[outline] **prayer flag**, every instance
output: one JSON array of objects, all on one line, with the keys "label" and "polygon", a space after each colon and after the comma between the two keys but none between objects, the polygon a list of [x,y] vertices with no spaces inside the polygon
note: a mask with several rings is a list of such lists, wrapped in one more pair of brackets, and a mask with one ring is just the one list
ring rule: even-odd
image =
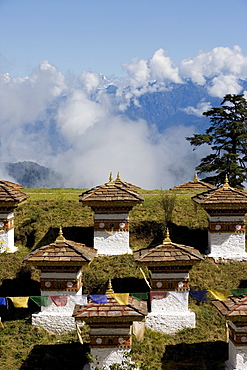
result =
[{"label": "prayer flag", "polygon": [[210,292],[213,297],[214,298],[221,301],[227,300],[229,295],[230,295],[230,291],[227,289],[220,289],[216,290],[208,290],[208,292]]},{"label": "prayer flag", "polygon": [[13,303],[14,307],[19,308],[28,308],[28,301],[29,297],[6,297],[9,298]]},{"label": "prayer flag", "polygon": [[102,304],[106,304],[108,302],[107,297],[106,295],[98,294],[92,294],[94,295],[89,295],[89,296],[95,303]]},{"label": "prayer flag", "polygon": [[176,298],[177,300],[183,304],[187,303],[188,292],[186,291],[169,291],[169,295],[170,294]]},{"label": "prayer flag", "polygon": [[108,294],[112,297],[121,305],[128,305],[129,301],[128,303],[129,297],[129,293],[110,293],[112,294]]},{"label": "prayer flag", "polygon": [[65,306],[67,304],[68,296],[69,295],[57,295],[55,296],[50,296],[50,297],[57,307],[58,306]]},{"label": "prayer flag", "polygon": [[46,296],[30,296],[30,299],[34,302],[39,306],[42,306],[47,307],[48,305],[48,298],[50,297]]},{"label": "prayer flag", "polygon": [[0,297],[0,305],[7,305],[6,297]]},{"label": "prayer flag", "polygon": [[152,301],[154,299],[160,299],[167,298],[168,294],[168,292],[166,291],[159,291],[155,292],[150,292],[150,300]]},{"label": "prayer flag", "polygon": [[148,292],[141,292],[137,293],[130,293],[131,296],[137,300],[148,300]]},{"label": "prayer flag", "polygon": [[80,305],[86,305],[88,304],[87,295],[70,295],[70,298],[75,304]]},{"label": "prayer flag", "polygon": [[191,296],[195,298],[199,301],[207,301],[207,291],[205,290],[200,290],[196,291],[194,290],[190,290],[189,293]]},{"label": "prayer flag", "polygon": [[236,289],[230,289],[230,291],[233,295],[234,296],[243,296],[247,295],[247,288],[240,288]]}]

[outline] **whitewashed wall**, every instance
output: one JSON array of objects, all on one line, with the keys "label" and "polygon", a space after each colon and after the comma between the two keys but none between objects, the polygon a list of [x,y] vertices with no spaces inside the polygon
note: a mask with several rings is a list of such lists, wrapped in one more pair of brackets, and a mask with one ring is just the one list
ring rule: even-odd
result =
[{"label": "whitewashed wall", "polygon": [[131,350],[129,349],[109,348],[99,348],[95,347],[90,349],[93,360],[97,355],[99,364],[97,365],[96,366],[92,365],[89,368],[93,370],[97,366],[100,368],[109,369],[110,364],[116,363],[121,364],[123,360],[124,362],[126,359],[126,354],[130,354]]},{"label": "whitewashed wall", "polygon": [[98,250],[98,255],[114,255],[131,254],[133,253],[130,247],[129,246],[129,231],[114,231],[111,236],[104,231],[95,231],[94,234],[94,248]]},{"label": "whitewashed wall", "polygon": [[231,370],[247,370],[247,346],[235,346],[230,340],[229,343],[229,359],[226,363],[226,369]]},{"label": "whitewashed wall", "polygon": [[188,308],[188,292],[184,292],[185,301],[183,303],[178,301],[176,298],[169,294],[167,298],[157,299],[152,300],[151,305],[151,312],[147,316],[145,325],[150,329],[160,332],[165,333],[175,333],[185,328],[195,328],[196,322],[195,313],[191,312]]}]

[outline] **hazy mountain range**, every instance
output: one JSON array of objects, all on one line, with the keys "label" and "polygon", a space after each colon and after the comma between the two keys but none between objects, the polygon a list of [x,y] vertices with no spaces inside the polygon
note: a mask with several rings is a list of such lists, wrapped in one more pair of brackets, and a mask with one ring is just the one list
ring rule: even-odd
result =
[{"label": "hazy mountain range", "polygon": [[[198,133],[202,133],[209,126],[209,119],[201,115],[200,111],[196,116],[193,111],[189,112],[188,107],[197,107],[201,105],[203,109],[203,102],[209,102],[211,106],[219,106],[222,99],[213,97],[209,95],[204,87],[196,85],[191,82],[182,85],[172,84],[169,86],[169,90],[153,92],[148,92],[140,96],[138,100],[139,104],[135,105],[132,99],[124,114],[125,116],[134,121],[141,119],[145,120],[150,127],[153,127],[161,133],[169,128],[183,125],[189,127],[193,126]],[[25,187],[63,187],[67,185],[65,180],[62,174],[53,170],[32,161],[23,161],[14,163],[4,163],[4,167],[7,174],[17,182]],[[49,131],[49,139],[50,143],[54,143],[53,148],[55,152],[59,152],[61,146],[67,146],[63,139],[59,138],[59,134],[56,128],[55,122],[51,119]],[[107,94],[111,94],[111,99],[116,99],[117,89],[116,85],[110,85],[106,90]],[[45,123],[41,121],[36,129],[38,131]],[[243,92],[247,85],[247,81],[243,81]],[[27,132],[31,128],[27,126]],[[117,114],[123,115],[121,112]]]},{"label": "hazy mountain range", "polygon": [[[225,94],[235,94],[244,93],[247,98],[247,59],[238,45],[232,49],[225,47],[217,47],[207,52],[200,52],[196,57],[186,59],[177,64],[173,63],[162,48],[157,50],[151,58],[139,60],[135,58],[122,66],[126,73],[126,77],[108,77],[94,72],[84,71],[79,75],[69,73],[65,75],[47,61],[43,62],[26,77],[12,77],[7,73],[0,75],[0,177],[11,181],[17,179],[16,168],[20,167],[21,173],[24,165],[7,166],[3,163],[29,162],[24,167],[29,169],[24,178],[17,178],[25,186],[52,186],[82,188],[88,188],[108,181],[109,173],[113,172],[114,178],[119,170],[122,179],[147,189],[166,189],[192,179],[196,167],[200,162],[200,158],[209,153],[209,149],[206,145],[194,150],[185,138],[196,132],[203,132],[209,124],[208,119],[201,114],[214,106],[219,106]],[[36,175],[32,178],[30,173],[30,161],[42,166],[40,178],[37,174],[37,166],[32,168]],[[45,167],[57,175],[49,174],[46,180]]]}]

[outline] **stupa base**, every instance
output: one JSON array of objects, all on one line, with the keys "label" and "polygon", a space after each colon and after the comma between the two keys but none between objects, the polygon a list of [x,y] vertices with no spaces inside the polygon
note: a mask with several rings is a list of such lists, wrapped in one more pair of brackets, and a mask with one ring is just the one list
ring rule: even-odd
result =
[{"label": "stupa base", "polygon": [[75,320],[71,315],[58,313],[60,314],[53,313],[51,312],[47,313],[44,311],[42,312],[36,313],[32,315],[32,325],[41,327],[47,331],[52,334],[62,334],[70,332],[76,330]]},{"label": "stupa base", "polygon": [[176,333],[181,330],[185,328],[196,328],[196,318],[194,312],[186,311],[188,312],[181,313],[177,312],[168,314],[149,313],[146,319],[145,326],[151,330],[167,334],[171,334]]}]

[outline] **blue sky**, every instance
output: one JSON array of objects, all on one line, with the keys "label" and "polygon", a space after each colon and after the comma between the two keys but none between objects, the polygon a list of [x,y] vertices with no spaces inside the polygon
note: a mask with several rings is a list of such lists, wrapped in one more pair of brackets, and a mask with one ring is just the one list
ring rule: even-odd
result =
[{"label": "blue sky", "polygon": [[201,51],[208,51],[216,47],[222,46],[231,48],[235,45],[240,46],[244,55],[247,54],[246,36],[247,32],[247,0],[153,0],[127,0],[123,1],[113,0],[42,0],[0,0],[0,73],[8,73],[12,76],[24,76],[45,60],[64,73],[68,71],[78,74],[85,70],[110,75],[120,76],[125,73],[121,67],[121,63],[129,63],[132,58],[145,59],[150,58],[157,49],[162,48],[171,59],[173,63],[178,63],[184,59],[194,57]]}]

